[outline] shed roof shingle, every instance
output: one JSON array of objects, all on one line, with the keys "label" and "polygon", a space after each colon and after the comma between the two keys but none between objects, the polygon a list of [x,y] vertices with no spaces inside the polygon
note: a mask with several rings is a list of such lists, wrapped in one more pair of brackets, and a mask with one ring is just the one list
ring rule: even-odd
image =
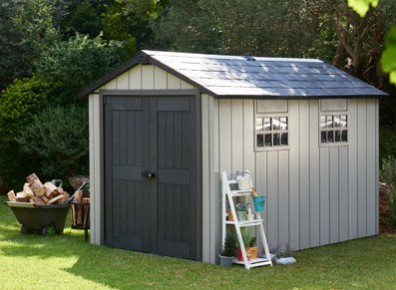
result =
[{"label": "shed roof shingle", "polygon": [[139,63],[139,58],[145,57],[148,62],[158,66],[192,84],[207,93],[219,98],[238,97],[289,98],[334,97],[362,97],[385,96],[385,93],[337,68],[320,60],[310,59],[282,58],[251,57],[164,52],[143,50],[141,54],[108,77],[103,79],[90,88],[84,91],[81,95],[86,95],[97,89],[113,78]]}]

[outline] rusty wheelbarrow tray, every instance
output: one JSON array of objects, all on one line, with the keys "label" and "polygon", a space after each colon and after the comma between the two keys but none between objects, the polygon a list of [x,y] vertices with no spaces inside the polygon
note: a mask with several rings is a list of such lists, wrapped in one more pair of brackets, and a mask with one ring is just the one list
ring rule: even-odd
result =
[{"label": "rusty wheelbarrow tray", "polygon": [[21,234],[31,231],[41,231],[42,235],[47,235],[49,227],[54,226],[56,234],[62,233],[64,229],[66,219],[69,209],[70,204],[67,202],[63,204],[45,205],[34,205],[30,203],[22,202],[15,202],[10,201],[6,202],[13,212],[18,221],[21,225]]}]

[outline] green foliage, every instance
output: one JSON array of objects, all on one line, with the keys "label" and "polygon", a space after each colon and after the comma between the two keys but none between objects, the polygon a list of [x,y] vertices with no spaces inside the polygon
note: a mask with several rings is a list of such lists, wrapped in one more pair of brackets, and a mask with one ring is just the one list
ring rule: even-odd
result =
[{"label": "green foliage", "polygon": [[119,40],[124,42],[124,47],[127,52],[129,57],[133,56],[142,45],[149,40],[152,34],[152,30],[150,24],[157,19],[158,15],[162,12],[167,1],[146,0],[119,0],[108,6],[106,12],[101,15],[104,37],[107,39]]},{"label": "green foliage", "polygon": [[0,96],[0,134],[2,137],[0,142],[12,142],[25,126],[30,123],[34,116],[49,104],[55,104],[63,101],[57,97],[59,93],[60,84],[51,82],[49,80],[39,76],[33,76],[35,77],[22,79],[23,80],[16,79],[14,83],[10,85],[4,90]]},{"label": "green foliage", "polygon": [[30,77],[33,72],[33,61],[39,57],[42,52],[52,45],[58,38],[58,33],[52,24],[52,6],[48,0],[34,0],[28,1],[16,0],[2,0],[0,4],[0,29],[1,33],[0,40],[0,87],[12,83],[15,78],[19,78]]},{"label": "green foliage", "polygon": [[396,84],[396,27],[393,27],[389,32],[386,41],[386,47],[384,51],[381,60],[382,71],[389,73],[390,77],[390,81],[395,84]]},{"label": "green foliage", "polygon": [[388,198],[389,204],[389,210],[387,218],[388,225],[393,228],[396,228],[396,160],[394,156],[390,156],[382,160],[382,165],[380,173],[380,180],[386,183],[389,187],[389,194]]},{"label": "green foliage", "polygon": [[348,5],[354,9],[361,17],[364,17],[368,11],[370,7],[370,5],[374,7],[374,8],[377,7],[378,3],[379,0],[348,0]]},{"label": "green foliage", "polygon": [[235,257],[237,254],[238,243],[238,239],[236,233],[234,232],[228,231],[226,234],[224,245],[224,247],[221,255],[223,256],[230,257]]},{"label": "green foliage", "polygon": [[49,105],[62,104],[62,99],[59,98],[60,87],[59,83],[54,83],[46,79],[39,76],[35,76],[31,78],[20,80],[18,79],[4,90],[0,96],[0,134],[3,138],[0,138],[0,172],[6,184],[11,185],[20,184],[21,181],[38,166],[35,156],[27,155],[23,155],[16,143],[15,138],[19,136],[26,126],[30,124],[36,114]]},{"label": "green foliage", "polygon": [[86,35],[90,35],[90,37],[95,37],[99,35],[101,30],[100,23],[100,19],[95,8],[92,6],[88,0],[86,0],[76,7],[76,9],[70,18],[69,23],[71,27],[75,32]]},{"label": "green foliage", "polygon": [[69,177],[79,174],[87,174],[88,170],[88,147],[88,119],[87,108],[83,107],[67,106],[69,107],[51,107],[46,109],[36,116],[33,121],[22,133],[16,140],[21,147],[22,151],[28,155],[32,155],[37,156],[41,165],[41,169],[43,176],[47,179],[60,178],[65,180]]},{"label": "green foliage", "polygon": [[381,129],[380,127],[379,138],[379,147],[380,157],[379,157],[381,164],[383,159],[385,159],[389,157],[392,157],[396,158],[396,128],[392,127],[382,127]]},{"label": "green foliage", "polygon": [[60,42],[55,45],[43,53],[40,58],[36,63],[36,67],[37,73],[47,78],[51,81],[61,83],[63,90],[62,95],[65,100],[70,103],[78,100],[77,95],[80,91],[109,72],[122,63],[125,52],[122,45],[119,41],[112,41],[108,42],[103,40],[100,35],[94,39],[78,34],[72,37],[66,42]]},{"label": "green foliage", "polygon": [[243,242],[246,248],[247,247],[253,247],[255,244],[256,240],[254,232],[245,228],[243,229],[241,229],[241,233]]}]

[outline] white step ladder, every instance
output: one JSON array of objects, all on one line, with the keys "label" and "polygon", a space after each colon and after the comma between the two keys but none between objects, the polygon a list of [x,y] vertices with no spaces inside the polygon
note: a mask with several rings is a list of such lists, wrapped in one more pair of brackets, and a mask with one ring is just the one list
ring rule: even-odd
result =
[{"label": "white step ladder", "polygon": [[[252,189],[242,190],[231,190],[230,185],[236,185],[239,183],[235,180],[229,180],[227,176],[226,172],[222,172],[222,222],[223,246],[225,239],[227,229],[226,225],[234,225],[236,231],[243,258],[243,261],[239,261],[237,256],[232,262],[236,264],[243,264],[247,270],[253,267],[268,265],[272,265],[272,263],[269,251],[263,224],[263,220],[261,217],[259,212],[257,212],[253,220],[247,221],[239,221],[236,212],[234,198],[239,197],[245,197],[245,200],[252,197],[251,196]],[[245,227],[258,227],[259,232],[264,250],[264,257],[248,260],[246,251],[242,236],[241,229]],[[233,217],[233,221],[227,220],[227,201]]]}]

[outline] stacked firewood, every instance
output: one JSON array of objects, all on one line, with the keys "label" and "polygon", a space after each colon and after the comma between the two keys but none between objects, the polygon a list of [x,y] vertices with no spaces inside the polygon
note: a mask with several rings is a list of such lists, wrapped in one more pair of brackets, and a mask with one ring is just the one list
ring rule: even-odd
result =
[{"label": "stacked firewood", "polygon": [[29,202],[36,205],[40,205],[61,204],[66,203],[69,198],[69,194],[60,187],[58,187],[52,183],[48,182],[42,183],[35,173],[31,173],[27,178],[27,183],[24,183],[23,190],[15,194],[13,190],[7,193],[8,199],[14,202]]},{"label": "stacked firewood", "polygon": [[73,228],[85,229],[90,227],[89,213],[90,207],[90,198],[88,197],[84,197],[84,193],[83,190],[77,190],[74,194],[74,198],[72,204],[71,203],[72,215],[72,224]]}]

